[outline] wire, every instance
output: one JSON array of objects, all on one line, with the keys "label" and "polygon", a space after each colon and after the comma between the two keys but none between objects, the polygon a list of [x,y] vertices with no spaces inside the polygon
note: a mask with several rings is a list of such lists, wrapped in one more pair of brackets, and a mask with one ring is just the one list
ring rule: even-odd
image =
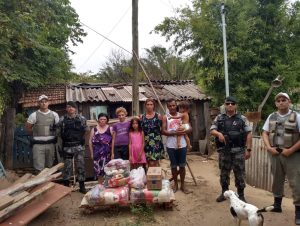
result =
[{"label": "wire", "polygon": [[[87,58],[84,62],[85,63],[81,64],[79,68],[81,69],[92,57],[102,45],[104,43],[105,39],[104,38],[101,42]],[[110,31],[107,35],[108,36],[110,35],[119,24],[128,12],[131,7],[131,5],[130,5],[123,14],[117,22]]]},{"label": "wire", "polygon": [[84,23],[80,21],[80,25],[81,24],[94,32],[110,42],[122,49],[126,52],[130,54],[131,56],[132,54],[132,53],[120,45],[110,39],[104,35],[100,33],[94,29]]}]

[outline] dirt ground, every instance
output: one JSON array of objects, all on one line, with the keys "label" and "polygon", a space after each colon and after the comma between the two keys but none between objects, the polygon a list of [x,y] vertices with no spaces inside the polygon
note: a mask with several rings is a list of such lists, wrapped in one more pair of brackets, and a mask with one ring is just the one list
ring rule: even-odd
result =
[{"label": "dirt ground", "polygon": [[[201,156],[193,155],[188,156],[189,163],[198,182],[198,186],[193,185],[191,176],[188,174],[186,179],[188,189],[193,190],[193,193],[186,195],[179,191],[175,194],[176,198],[175,205],[171,211],[157,206],[153,208],[145,209],[139,212],[135,209],[128,207],[123,207],[118,209],[98,210],[89,214],[83,212],[78,206],[80,205],[82,194],[74,192],[54,205],[29,224],[29,226],[51,226],[55,225],[74,226],[84,225],[85,226],[94,226],[103,225],[107,226],[152,225],[168,225],[173,226],[192,225],[215,226],[229,226],[234,224],[229,211],[229,200],[221,203],[216,203],[215,199],[218,195],[220,191],[217,162],[215,158],[207,160]],[[264,226],[289,226],[294,225],[294,207],[290,198],[283,199],[283,213],[264,213],[265,222]],[[263,190],[247,186],[245,193],[248,202],[259,207],[263,207],[273,203],[273,198],[271,193]],[[168,161],[164,160],[161,164],[167,168]],[[231,189],[235,191],[234,183],[231,181]],[[249,225],[246,221],[241,225]]]}]

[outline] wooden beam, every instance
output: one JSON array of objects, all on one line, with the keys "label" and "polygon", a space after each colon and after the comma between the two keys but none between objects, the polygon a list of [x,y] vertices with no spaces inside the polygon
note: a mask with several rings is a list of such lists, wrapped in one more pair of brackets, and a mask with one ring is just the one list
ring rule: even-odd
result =
[{"label": "wooden beam", "polygon": [[1,222],[10,216],[18,209],[22,207],[47,191],[55,186],[55,184],[51,182],[47,184],[40,189],[34,192],[28,196],[0,211],[0,222]]},{"label": "wooden beam", "polygon": [[2,197],[1,196],[0,203],[0,210],[1,210],[12,204],[14,200],[14,198],[10,197],[12,196],[6,195]]},{"label": "wooden beam", "polygon": [[23,183],[29,180],[32,176],[32,174],[31,173],[27,173],[25,174],[14,182],[13,185],[20,183]]},{"label": "wooden beam", "polygon": [[24,191],[14,196],[12,196],[14,200],[13,201],[14,203],[17,202],[22,199],[29,195],[30,193],[26,191]]},{"label": "wooden beam", "polygon": [[63,168],[64,164],[62,163],[60,163],[58,164],[47,171],[44,176],[39,177],[35,177],[23,183],[16,184],[12,186],[7,188],[0,191],[0,197],[6,195],[11,195],[17,192],[26,190],[37,185],[42,184],[58,177],[62,174],[60,173],[52,174],[55,172],[62,168]]}]

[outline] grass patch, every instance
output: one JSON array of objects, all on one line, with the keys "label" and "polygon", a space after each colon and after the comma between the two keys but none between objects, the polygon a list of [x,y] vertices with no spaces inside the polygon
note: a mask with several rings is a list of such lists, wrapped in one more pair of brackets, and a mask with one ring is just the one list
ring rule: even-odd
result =
[{"label": "grass patch", "polygon": [[138,226],[142,226],[142,223],[145,222],[156,222],[155,218],[154,217],[154,213],[153,206],[148,205],[144,204],[140,204],[136,205],[132,205],[131,208],[131,212],[135,217],[135,223],[131,225]]}]

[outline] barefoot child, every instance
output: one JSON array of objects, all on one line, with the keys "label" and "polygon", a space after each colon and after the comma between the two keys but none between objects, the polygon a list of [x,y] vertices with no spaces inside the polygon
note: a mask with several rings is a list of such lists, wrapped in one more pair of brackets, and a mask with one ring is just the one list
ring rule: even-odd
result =
[{"label": "barefoot child", "polygon": [[146,164],[146,159],[144,149],[144,132],[142,131],[140,119],[138,117],[134,117],[131,121],[130,123],[129,142],[129,159],[132,168],[137,168],[141,166],[145,168]]},{"label": "barefoot child", "polygon": [[[185,131],[189,129],[190,128],[189,121],[189,113],[188,115],[189,110],[189,106],[188,102],[184,101],[181,101],[178,105],[179,110],[180,114],[179,116],[172,116],[169,118],[174,119],[181,119],[181,123],[179,129],[183,131]],[[187,134],[185,134],[184,137],[186,141],[187,145],[187,149],[189,150],[193,149],[192,148],[190,141],[190,140]],[[181,144],[180,142],[181,136],[177,136],[177,147],[180,148],[181,148]]]}]

